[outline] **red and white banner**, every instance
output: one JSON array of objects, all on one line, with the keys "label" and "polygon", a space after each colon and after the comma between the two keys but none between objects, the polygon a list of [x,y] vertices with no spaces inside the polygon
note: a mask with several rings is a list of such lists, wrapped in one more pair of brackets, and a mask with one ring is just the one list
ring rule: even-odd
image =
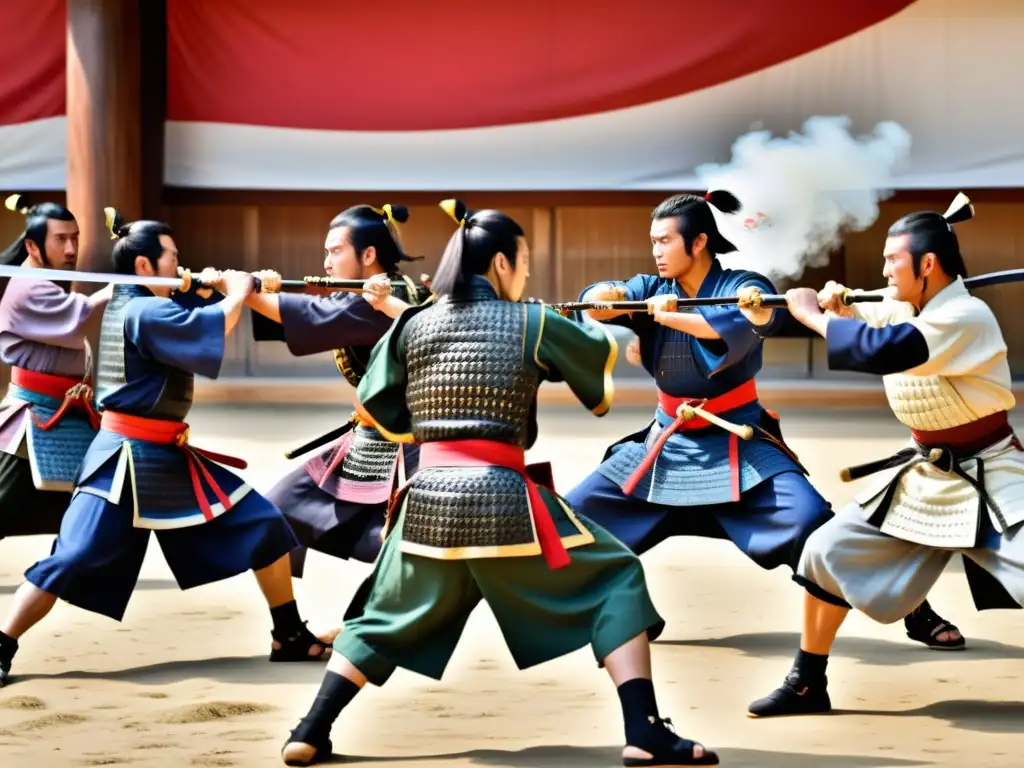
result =
[{"label": "red and white banner", "polygon": [[298,189],[476,190],[497,189],[659,189],[699,187],[693,169],[702,163],[727,161],[734,139],[758,126],[784,135],[815,115],[849,115],[856,131],[869,133],[878,121],[895,120],[912,134],[911,164],[898,187],[1024,186],[1024,102],[1017,98],[1024,4],[997,0],[861,0],[719,0],[702,3],[666,3],[661,0],[531,0],[450,4],[395,0],[385,4],[300,0],[169,0],[169,103],[167,184],[184,186]]},{"label": "red and white banner", "polygon": [[61,189],[65,187],[67,144],[65,86],[66,0],[0,0],[0,189],[26,190],[35,189]]},{"label": "red and white banner", "polygon": [[[313,0],[168,0],[168,110],[165,182],[174,186],[220,188],[406,190],[685,189],[700,187],[693,169],[703,163],[728,161],[734,139],[758,127],[784,136],[817,115],[850,116],[855,131],[869,133],[879,121],[896,121],[912,135],[911,165],[897,180],[898,188],[1024,187],[1024,103],[1018,97],[1024,3],[999,0],[733,0],[677,4],[656,0],[485,0],[467,5],[391,0],[384,4]],[[63,187],[66,174],[66,122],[64,116],[65,0],[1,0],[0,22],[0,189]]]}]

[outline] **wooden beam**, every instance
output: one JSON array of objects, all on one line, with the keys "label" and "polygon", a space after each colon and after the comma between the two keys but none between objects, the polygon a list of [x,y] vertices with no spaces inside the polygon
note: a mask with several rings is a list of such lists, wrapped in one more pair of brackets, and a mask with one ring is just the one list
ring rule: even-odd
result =
[{"label": "wooden beam", "polygon": [[[78,269],[105,271],[109,269],[111,241],[104,224],[103,207],[116,206],[129,220],[142,215],[142,196],[140,95],[141,91],[139,0],[67,0],[67,54],[66,58],[68,145],[67,203],[81,226]],[[75,284],[74,290],[90,293],[103,286],[93,284]]]},{"label": "wooden beam", "polygon": [[[610,207],[635,206],[654,207],[669,195],[690,190],[633,191],[625,190],[466,191],[454,192],[402,191],[337,191],[198,189],[168,186],[164,188],[163,203],[170,205],[274,205],[321,206],[338,210],[372,200],[388,200],[407,205],[434,205],[448,197],[457,197],[475,208],[538,207]],[[900,190],[885,202],[918,204],[923,207],[944,210],[959,190],[955,189],[922,190]],[[995,189],[963,189],[977,203],[1024,203],[1024,188],[999,188]]]}]

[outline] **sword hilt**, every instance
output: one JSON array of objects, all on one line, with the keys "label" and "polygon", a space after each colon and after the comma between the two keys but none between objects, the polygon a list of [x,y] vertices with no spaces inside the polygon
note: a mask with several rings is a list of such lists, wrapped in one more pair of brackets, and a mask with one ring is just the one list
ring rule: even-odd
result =
[{"label": "sword hilt", "polygon": [[[212,284],[202,281],[199,275],[194,275],[190,269],[178,266],[178,276],[181,280],[181,286],[179,290],[184,293],[188,293],[195,285],[198,294],[201,291],[207,291],[203,298],[208,298],[211,292],[218,289]],[[253,292],[258,293],[262,292],[263,286],[262,281],[255,275],[250,274],[254,284]]]}]

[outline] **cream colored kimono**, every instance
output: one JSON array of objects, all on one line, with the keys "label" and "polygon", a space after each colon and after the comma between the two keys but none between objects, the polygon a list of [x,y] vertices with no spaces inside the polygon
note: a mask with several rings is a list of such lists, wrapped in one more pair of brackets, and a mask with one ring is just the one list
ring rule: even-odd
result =
[{"label": "cream colored kimono", "polygon": [[[927,362],[901,373],[882,377],[890,408],[901,422],[912,429],[934,431],[963,425],[1001,411],[1010,411],[1014,405],[1006,345],[997,321],[987,304],[970,295],[959,277],[929,301],[918,315],[913,305],[889,299],[880,303],[853,303],[855,317],[877,327],[909,321],[924,336],[930,355]],[[978,493],[966,480],[925,461],[912,467],[901,478],[880,530],[908,542],[947,548],[973,547],[978,527]],[[992,523],[1001,534],[1024,520],[1024,453],[1017,449],[1014,438],[1006,438],[977,454],[984,459],[984,484],[993,506],[988,507]],[[855,498],[868,519],[875,512],[898,468],[875,474],[868,488]],[[959,464],[963,470],[976,480],[977,461],[970,459]]]}]

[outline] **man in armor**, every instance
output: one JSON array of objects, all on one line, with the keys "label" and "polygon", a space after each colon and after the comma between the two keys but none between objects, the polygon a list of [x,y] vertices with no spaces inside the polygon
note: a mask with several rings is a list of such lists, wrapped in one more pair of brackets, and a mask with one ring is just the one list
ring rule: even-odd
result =
[{"label": "man in armor", "polygon": [[844,287],[831,283],[819,294],[810,289],[795,289],[786,294],[792,316],[827,340],[829,368],[882,375],[889,404],[897,418],[912,430],[912,445],[890,458],[844,471],[851,480],[882,472],[876,483],[807,539],[795,579],[805,587],[804,630],[795,662],[782,687],[749,705],[750,715],[762,717],[823,713],[832,709],[825,675],[830,647],[851,606],[882,623],[895,622],[927,595],[954,554],[960,552],[977,608],[1019,608],[1024,599],[1024,451],[1007,420],[1014,403],[1006,345],[995,316],[983,301],[970,295],[963,282],[966,270],[953,224],[973,217],[970,201],[961,193],[944,215],[923,211],[903,217],[889,229],[884,252],[885,301],[843,305]]},{"label": "man in armor", "polygon": [[[641,555],[672,536],[700,536],[730,540],[750,559],[765,570],[785,566],[795,570],[807,536],[834,516],[831,507],[810,483],[805,470],[783,439],[778,415],[759,404],[755,376],[761,370],[763,339],[775,332],[786,315],[757,305],[758,295],[776,293],[771,281],[756,272],[724,269],[717,256],[737,250],[720,232],[711,208],[730,215],[740,210],[740,202],[727,191],[715,190],[703,196],[679,195],[666,199],[653,210],[650,234],[658,274],[638,274],[629,280],[599,283],[584,290],[581,301],[647,301],[649,313],[590,310],[591,319],[627,327],[637,334],[640,362],[657,382],[659,403],[652,423],[610,446],[600,466],[567,496],[569,503]],[[964,638],[925,603],[905,619],[909,636],[933,647],[963,647]],[[688,418],[686,405],[698,405],[708,413],[754,430],[748,441],[700,417]],[[696,307],[694,312],[675,312],[679,298],[738,297],[739,304]]]},{"label": "man in armor", "polygon": [[[49,280],[20,277],[9,280],[0,303],[0,361],[11,367],[11,382],[0,406],[0,537],[57,533],[71,497],[76,472],[100,423],[94,409],[87,338],[90,322],[110,299],[110,286],[89,296],[68,290]],[[79,226],[69,209],[51,202],[28,206],[21,195],[11,195],[5,207],[26,217],[24,232],[0,255],[1,264],[72,271],[77,265]]]},{"label": "man in armor", "polygon": [[360,611],[337,638],[320,693],[282,750],[286,765],[306,765],[326,760],[331,753],[330,730],[334,721],[367,681],[381,686],[399,666],[439,680],[473,609],[484,599],[491,607],[518,667],[527,668],[589,645],[618,688],[625,724],[624,766],[718,765],[717,755],[700,745],[677,737],[659,716],[650,669],[649,639],[664,627],[650,599],[640,561],[605,531],[576,513],[552,489],[550,467],[526,466],[523,452],[536,440],[536,392],[540,381],[566,381],[581,402],[599,416],[608,411],[612,397],[611,368],[617,356],[616,344],[603,328],[580,326],[537,303],[519,303],[528,272],[528,250],[521,226],[499,211],[470,212],[454,200],[443,205],[459,223],[432,282],[438,303],[406,309],[375,349],[368,371],[358,386],[358,412],[390,440],[420,444],[419,470],[397,496],[389,516],[385,542]]},{"label": "man in armor", "polygon": [[[307,547],[337,558],[373,563],[379,552],[387,505],[402,473],[414,474],[419,448],[390,442],[371,425],[353,413],[339,439],[281,479],[266,496],[282,511],[302,545],[291,553],[291,569],[285,559],[274,569],[275,618],[271,661],[301,661],[321,659],[330,654],[330,644],[338,630],[315,637],[301,624],[290,577],[302,577]],[[357,386],[366,369],[371,350],[405,307],[426,301],[430,290],[400,273],[399,264],[414,260],[405,254],[397,225],[408,220],[408,208],[388,204],[379,209],[364,204],[346,209],[333,219],[326,234],[324,267],[328,277],[368,280],[362,294],[337,292],[323,296],[273,293],[280,284],[280,274],[269,270],[257,273],[264,291],[250,294],[245,303],[253,310],[254,332],[258,341],[283,340],[293,355],[304,356],[333,350],[338,370],[352,386]],[[329,441],[325,439],[304,447],[304,452]],[[399,283],[392,296],[391,281]]]},{"label": "man in armor", "polygon": [[[186,418],[192,403],[194,373],[215,379],[222,363],[226,338],[236,326],[245,298],[255,285],[251,274],[228,271],[218,277],[218,288],[226,295],[220,302],[189,310],[170,297],[171,288],[118,284],[103,315],[97,361],[97,406],[102,412],[101,428],[90,445],[77,476],[75,491],[51,555],[30,567],[0,630],[0,685],[7,679],[20,636],[44,617],[58,598],[78,607],[121,621],[135,586],[152,531],[181,589],[186,589],[255,570],[258,576],[298,544],[281,512],[220,463],[244,468],[245,463],[191,446]],[[114,272],[152,277],[177,276],[178,252],[168,225],[153,220],[125,224],[111,208],[108,222],[117,241],[113,248]]]}]

